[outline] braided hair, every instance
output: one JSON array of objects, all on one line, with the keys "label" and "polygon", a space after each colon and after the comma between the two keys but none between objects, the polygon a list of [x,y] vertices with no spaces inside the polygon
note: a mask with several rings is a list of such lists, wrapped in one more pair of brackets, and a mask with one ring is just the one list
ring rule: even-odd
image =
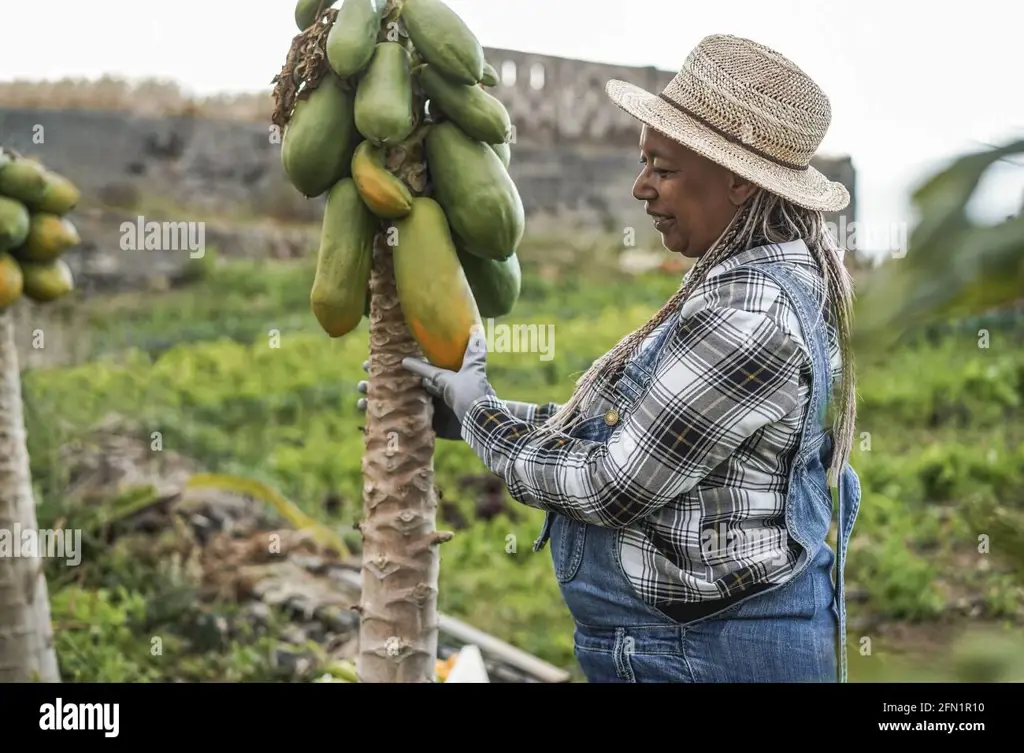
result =
[{"label": "braided hair", "polygon": [[753,195],[740,209],[715,243],[693,266],[680,288],[643,326],[621,339],[615,347],[599,359],[580,377],[569,400],[539,428],[542,436],[568,431],[581,419],[586,409],[606,385],[613,382],[644,339],[671,316],[706,279],[709,270],[732,256],[755,247],[802,239],[824,274],[827,288],[825,301],[829,319],[837,329],[843,369],[839,395],[841,403],[833,418],[833,460],[828,472],[829,487],[837,484],[839,475],[850,454],[856,414],[856,387],[851,340],[853,293],[852,278],[842,261],[840,247],[829,231],[823,213],[803,208],[762,189]]}]

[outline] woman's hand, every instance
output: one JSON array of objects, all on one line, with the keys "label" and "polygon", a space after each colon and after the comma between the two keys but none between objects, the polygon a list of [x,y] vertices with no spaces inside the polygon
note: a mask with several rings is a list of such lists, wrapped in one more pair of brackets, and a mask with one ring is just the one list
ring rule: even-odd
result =
[{"label": "woman's hand", "polygon": [[466,348],[461,369],[457,372],[436,367],[422,359],[404,358],[401,365],[410,372],[420,375],[423,379],[423,386],[431,395],[441,398],[451,409],[457,421],[462,422],[472,404],[481,397],[495,394],[487,379],[486,372],[486,340],[480,328],[476,328]]},{"label": "woman's hand", "polygon": [[[433,409],[432,428],[438,438],[448,440],[462,440],[461,425],[450,408],[440,397],[432,396],[433,402]],[[357,383],[357,391],[365,395],[368,389],[368,381],[364,380]],[[367,399],[363,397],[357,401],[357,410],[365,412],[367,405]],[[369,360],[362,363],[363,372],[368,372],[369,366]]]}]

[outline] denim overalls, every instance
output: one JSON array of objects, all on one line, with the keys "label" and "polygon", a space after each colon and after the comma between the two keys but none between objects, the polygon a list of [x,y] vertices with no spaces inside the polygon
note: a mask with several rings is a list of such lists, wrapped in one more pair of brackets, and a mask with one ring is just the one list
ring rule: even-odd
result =
[{"label": "denim overalls", "polygon": [[[589,682],[837,682],[836,637],[838,624],[839,646],[838,682],[846,682],[846,616],[844,586],[845,557],[861,494],[858,476],[848,464],[840,475],[837,557],[826,543],[834,508],[825,478],[832,451],[832,436],[822,428],[831,391],[831,376],[822,311],[804,285],[781,263],[760,263],[755,266],[775,280],[793,301],[811,357],[812,373],[810,403],[800,443],[790,475],[785,517],[788,531],[803,550],[790,580],[752,595],[744,595],[716,611],[684,621],[674,620],[640,599],[624,575],[619,556],[620,531],[586,524],[550,512],[533,550],[538,552],[550,537],[555,574],[566,603],[576,623],[575,654]],[[616,409],[622,416],[643,393],[677,319],[673,318],[652,336],[653,340],[635,359],[615,388]],[[607,441],[615,427],[605,423],[603,413],[585,418],[571,435],[593,441]],[[831,573],[833,563],[837,564],[834,588]]]}]

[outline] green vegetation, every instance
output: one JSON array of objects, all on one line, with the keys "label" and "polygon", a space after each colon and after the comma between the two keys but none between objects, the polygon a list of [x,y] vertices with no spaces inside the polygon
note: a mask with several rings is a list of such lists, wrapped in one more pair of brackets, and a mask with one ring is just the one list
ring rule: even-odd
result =
[{"label": "green vegetation", "polygon": [[[60,448],[88,442],[90,429],[112,413],[131,418],[144,445],[159,431],[164,451],[184,454],[205,471],[239,474],[271,485],[316,519],[346,531],[361,514],[361,436],[356,387],[367,351],[366,321],[349,337],[334,342],[321,332],[307,305],[313,259],[296,265],[240,263],[213,268],[190,288],[169,294],[87,302],[74,318],[87,331],[94,358],[73,367],[25,372],[24,385],[32,469],[40,500],[39,526],[82,527],[88,533],[82,568],[48,563],[59,656],[65,678],[79,681],[240,680],[281,678],[268,628],[262,632],[233,631],[229,638],[207,628],[213,612],[197,607],[194,590],[176,566],[141,560],[108,542],[92,508],[73,504]],[[1021,581],[1004,557],[1014,541],[991,521],[1020,513],[1024,491],[1024,353],[1016,320],[1007,320],[980,348],[977,332],[951,332],[936,342],[894,352],[883,367],[861,373],[859,433],[853,463],[863,480],[864,500],[849,559],[852,678],[903,677],[908,670],[889,655],[907,647],[943,652],[928,671],[946,677],[951,630],[969,623],[1019,627],[1023,611]],[[441,549],[440,608],[555,664],[573,668],[572,625],[552,574],[548,549],[537,555],[530,550],[544,516],[508,500],[509,514],[480,520],[475,493],[459,480],[490,474],[461,443],[439,442],[435,457],[436,481],[447,507],[439,528],[453,527],[453,509],[471,522]],[[539,402],[566,398],[577,373],[655,310],[674,290],[678,280],[663,274],[624,279],[594,264],[590,277],[538,273],[538,250],[525,254],[522,298],[509,324],[556,324],[555,358],[543,362],[536,353],[492,353],[488,360],[492,382],[501,397]],[[155,662],[151,652],[153,637],[160,636],[164,659]],[[985,660],[970,653],[963,661],[985,672]],[[342,500],[331,512],[322,503],[329,494]],[[231,615],[235,605],[218,605],[215,615]],[[124,499],[104,502],[112,510]]]}]

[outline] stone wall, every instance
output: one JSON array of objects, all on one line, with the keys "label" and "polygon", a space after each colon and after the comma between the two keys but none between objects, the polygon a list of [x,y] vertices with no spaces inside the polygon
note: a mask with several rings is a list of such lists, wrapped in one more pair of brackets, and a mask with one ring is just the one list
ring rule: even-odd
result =
[{"label": "stone wall", "polygon": [[[0,144],[38,157],[79,184],[86,196],[128,212],[146,206],[146,219],[194,220],[229,217],[246,229],[239,235],[221,227],[216,231],[222,251],[229,253],[289,255],[289,240],[281,240],[279,227],[259,220],[319,221],[323,199],[305,200],[287,183],[269,124],[183,117],[160,119],[107,110],[25,110],[0,107]],[[659,92],[674,74],[670,71],[610,65],[490,48],[486,55],[503,80],[491,92],[505,104],[516,129],[510,171],[519,188],[528,215],[539,228],[539,215],[554,215],[568,228],[576,222],[617,232],[632,226],[641,242],[655,235],[640,203],[630,196],[637,170],[638,124],[608,101],[603,89],[608,79],[619,78]],[[93,267],[104,267],[114,276],[125,262],[117,248],[118,228],[102,216],[83,220],[83,253],[112,251],[113,255]],[[815,166],[854,190],[854,174],[851,159],[819,160]],[[299,233],[295,244],[308,244],[308,233]],[[855,203],[844,212],[853,220]],[[269,241],[255,243],[254,234]]]}]

